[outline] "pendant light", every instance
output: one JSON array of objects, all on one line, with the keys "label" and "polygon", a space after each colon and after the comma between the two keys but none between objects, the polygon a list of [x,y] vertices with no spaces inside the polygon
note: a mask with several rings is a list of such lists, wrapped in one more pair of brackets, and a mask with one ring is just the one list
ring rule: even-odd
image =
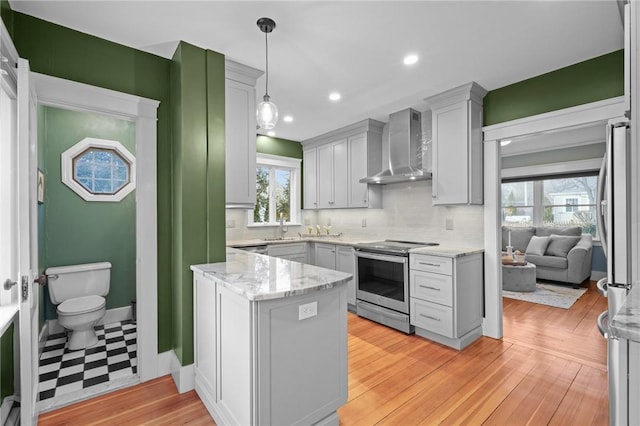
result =
[{"label": "pendant light", "polygon": [[278,110],[275,104],[271,102],[268,93],[268,79],[269,75],[268,68],[268,46],[267,35],[272,32],[276,25],[272,19],[264,17],[257,20],[257,25],[262,32],[265,33],[265,63],[266,67],[265,90],[265,94],[262,102],[258,105],[256,114],[257,118],[257,123],[260,128],[267,130],[273,129],[277,123],[278,117]]}]

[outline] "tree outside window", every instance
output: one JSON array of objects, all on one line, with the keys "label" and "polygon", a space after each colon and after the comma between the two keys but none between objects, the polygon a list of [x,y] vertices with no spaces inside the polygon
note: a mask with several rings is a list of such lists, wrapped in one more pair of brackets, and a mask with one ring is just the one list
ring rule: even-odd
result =
[{"label": "tree outside window", "polygon": [[298,221],[300,201],[299,192],[300,160],[290,158],[259,154],[257,158],[256,179],[256,201],[254,209],[249,221],[249,226],[264,225],[278,225],[281,217],[285,223],[290,224]]}]

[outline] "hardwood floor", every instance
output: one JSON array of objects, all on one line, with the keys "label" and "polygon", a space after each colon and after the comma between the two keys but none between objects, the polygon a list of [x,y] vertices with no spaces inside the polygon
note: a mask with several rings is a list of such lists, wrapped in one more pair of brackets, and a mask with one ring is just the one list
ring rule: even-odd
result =
[{"label": "hardwood floor", "polygon": [[[590,288],[568,311],[504,298],[504,338],[499,340],[483,337],[463,351],[457,351],[415,336],[408,336],[351,314],[348,319],[349,365],[349,402],[339,409],[340,425],[430,425],[434,424],[505,425],[608,425],[608,406],[606,360],[606,340],[597,332],[596,316],[606,309],[606,300],[597,293],[592,282]],[[43,426],[100,424],[207,425],[214,424],[194,391],[179,395],[170,377],[165,377],[41,415],[39,424]]]}]

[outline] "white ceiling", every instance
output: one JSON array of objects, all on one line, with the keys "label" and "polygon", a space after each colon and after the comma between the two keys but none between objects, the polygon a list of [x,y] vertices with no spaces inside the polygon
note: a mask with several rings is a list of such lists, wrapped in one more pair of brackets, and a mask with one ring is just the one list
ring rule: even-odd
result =
[{"label": "white ceiling", "polygon": [[[482,1],[279,1],[110,1],[10,0],[11,9],[167,58],[171,57],[179,40],[222,53],[234,60],[264,70],[264,36],[255,24],[262,16],[274,19],[278,27],[269,36],[269,94],[282,115],[290,114],[295,118],[292,123],[279,122],[275,129],[278,137],[304,140],[366,118],[388,121],[388,114],[407,107],[425,110],[424,98],[471,81],[491,90],[623,48],[623,30],[616,1]],[[419,62],[411,67],[403,66],[402,59],[408,53],[419,54]],[[342,99],[334,104],[327,95],[334,90],[342,93]],[[258,81],[258,99],[264,94],[264,77]]]}]

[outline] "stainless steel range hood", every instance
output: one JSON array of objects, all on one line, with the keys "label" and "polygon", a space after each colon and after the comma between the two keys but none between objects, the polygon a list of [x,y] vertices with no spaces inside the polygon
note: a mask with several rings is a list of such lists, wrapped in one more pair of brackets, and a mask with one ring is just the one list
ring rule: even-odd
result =
[{"label": "stainless steel range hood", "polygon": [[[389,122],[383,131],[383,148],[388,145],[388,168],[373,176],[363,178],[358,181],[364,183],[387,184],[431,179],[431,173],[424,171],[422,164],[421,112],[409,108],[389,115]],[[388,140],[384,140],[388,135]]]}]

